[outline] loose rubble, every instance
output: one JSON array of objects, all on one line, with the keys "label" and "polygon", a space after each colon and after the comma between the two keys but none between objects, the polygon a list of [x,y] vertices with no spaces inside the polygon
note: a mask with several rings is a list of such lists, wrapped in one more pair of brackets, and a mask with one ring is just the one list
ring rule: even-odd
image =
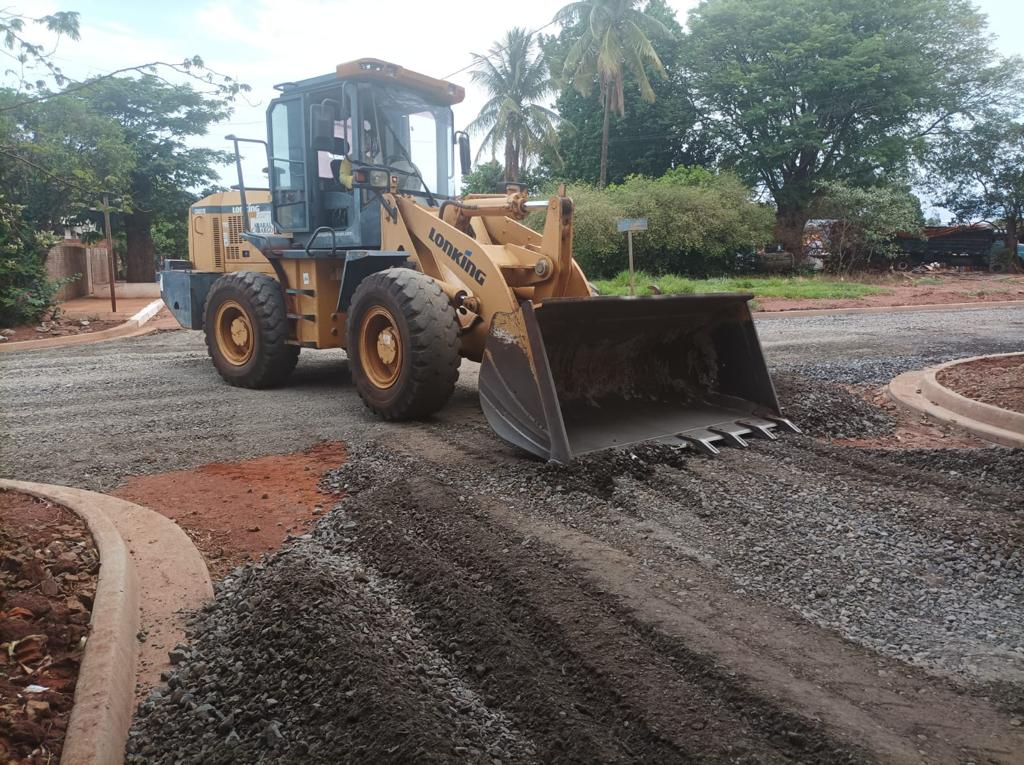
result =
[{"label": "loose rubble", "polygon": [[128,749],[129,763],[339,762],[532,761],[532,747],[503,715],[488,708],[438,651],[428,644],[410,610],[397,600],[392,586],[350,556],[332,553],[318,542],[307,539],[262,563],[239,570],[219,584],[217,600],[202,612],[191,627],[192,645],[173,649],[167,690],[155,692],[140,706]]},{"label": "loose rubble", "polygon": [[784,408],[785,415],[798,425],[804,433],[816,437],[842,439],[872,437],[890,434],[895,428],[895,421],[893,417],[842,385],[806,377],[791,372],[776,374],[774,379],[778,397]]}]

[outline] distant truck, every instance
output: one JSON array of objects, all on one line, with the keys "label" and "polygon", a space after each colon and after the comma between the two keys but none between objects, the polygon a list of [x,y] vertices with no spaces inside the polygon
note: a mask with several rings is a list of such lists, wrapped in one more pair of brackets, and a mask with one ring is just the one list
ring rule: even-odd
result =
[{"label": "distant truck", "polygon": [[992,261],[992,254],[996,244],[996,233],[992,226],[985,224],[937,227],[924,227],[921,238],[906,234],[898,235],[895,241],[898,251],[892,262],[894,268],[899,271],[907,271],[924,264],[939,263],[949,266],[966,266],[988,270]]}]

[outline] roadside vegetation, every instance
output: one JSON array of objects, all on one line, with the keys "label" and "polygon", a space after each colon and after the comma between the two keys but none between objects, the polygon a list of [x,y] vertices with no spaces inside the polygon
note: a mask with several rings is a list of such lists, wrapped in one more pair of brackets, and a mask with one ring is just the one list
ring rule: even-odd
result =
[{"label": "roadside vegetation", "polygon": [[[699,294],[717,292],[752,292],[756,298],[816,299],[854,299],[887,292],[886,287],[854,281],[840,281],[829,277],[804,276],[728,277],[701,279],[690,278],[672,274],[657,276],[641,271],[636,273],[636,286],[638,295],[651,294],[650,286],[654,285],[665,295]],[[629,295],[629,275],[627,270],[610,279],[594,281],[594,285],[602,295]]]},{"label": "roadside vegetation", "polygon": [[[634,237],[634,256],[651,272],[700,276],[727,274],[734,268],[738,253],[752,253],[757,243],[770,239],[773,213],[770,208],[753,200],[751,189],[730,171],[715,172],[699,167],[677,167],[656,179],[640,176],[631,176],[604,189],[585,183],[572,183],[566,188],[576,207],[574,219],[574,255],[589,278],[611,278],[621,270],[627,259],[626,237],[617,230],[617,219],[624,217],[648,219],[649,229]],[[532,215],[528,223],[538,229],[543,226],[544,213]]]},{"label": "roadside vegetation", "polygon": [[207,68],[200,57],[192,56],[173,62],[130,62],[119,70],[78,81],[60,68],[53,39],[73,46],[60,48],[69,57],[82,32],[78,13],[24,14],[7,6],[0,10],[0,53],[20,63],[0,74],[0,327],[36,321],[52,309],[60,284],[47,277],[45,263],[49,246],[69,233],[89,243],[101,239],[102,215],[98,209],[105,196],[114,202],[112,216],[118,277],[137,282],[153,282],[159,257],[187,257],[187,208],[218,180],[218,168],[228,161],[228,153],[191,146],[192,140],[229,116],[234,98],[249,87]]},{"label": "roadside vegetation", "polygon": [[47,313],[60,286],[57,282],[47,279],[44,263],[47,248],[52,241],[51,237],[33,230],[22,221],[22,207],[8,203],[0,194],[0,327],[7,327],[36,322]]}]

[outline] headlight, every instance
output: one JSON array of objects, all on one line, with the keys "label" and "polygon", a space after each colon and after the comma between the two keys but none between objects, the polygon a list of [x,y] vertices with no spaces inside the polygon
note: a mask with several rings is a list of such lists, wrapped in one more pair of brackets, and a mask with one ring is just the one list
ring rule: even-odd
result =
[{"label": "headlight", "polygon": [[353,179],[355,183],[363,186],[367,186],[378,189],[385,189],[389,188],[389,175],[386,171],[380,170],[372,170],[360,169],[353,172]]}]

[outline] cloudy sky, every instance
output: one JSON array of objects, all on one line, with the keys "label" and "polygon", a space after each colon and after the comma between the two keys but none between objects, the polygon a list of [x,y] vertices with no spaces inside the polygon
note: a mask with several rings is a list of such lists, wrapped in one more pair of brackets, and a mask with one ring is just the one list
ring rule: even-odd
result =
[{"label": "cloudy sky", "polygon": [[[265,107],[274,94],[273,84],[332,72],[338,63],[366,56],[385,59],[432,76],[446,77],[469,64],[473,52],[484,53],[514,24],[532,30],[546,26],[562,3],[557,0],[521,0],[512,4],[490,0],[452,4],[405,0],[378,3],[362,0],[174,0],[168,2],[105,0],[69,0],[57,3],[14,0],[6,8],[34,17],[57,9],[81,12],[81,41],[61,41],[55,53],[56,62],[74,79],[155,60],[176,61],[199,54],[212,68],[252,85],[247,101],[239,101],[231,120],[214,128],[200,143],[220,148],[229,147],[222,139],[227,133],[263,138]],[[1005,54],[1024,55],[1024,0],[977,0],[987,17],[998,48]],[[455,107],[456,128],[464,126],[473,118],[484,100],[464,71],[450,78],[468,89],[466,101]],[[252,156],[246,164],[247,185],[265,185],[265,177],[256,177],[264,161]],[[684,22],[687,11],[697,4],[697,0],[668,0]],[[234,183],[233,168],[223,169],[225,183]]]}]

